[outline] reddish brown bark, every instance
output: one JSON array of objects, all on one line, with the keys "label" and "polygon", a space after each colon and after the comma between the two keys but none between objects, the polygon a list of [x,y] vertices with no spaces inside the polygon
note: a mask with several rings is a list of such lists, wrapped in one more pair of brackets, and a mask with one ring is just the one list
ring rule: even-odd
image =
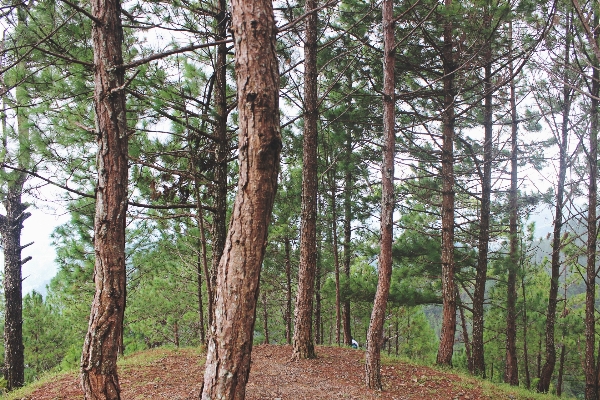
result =
[{"label": "reddish brown bark", "polygon": [[122,330],[125,304],[125,229],[127,205],[128,165],[128,140],[124,89],[124,70],[115,67],[123,64],[122,51],[123,34],[120,17],[121,9],[119,0],[92,0],[92,14],[99,22],[92,25],[92,41],[94,52],[94,100],[98,146],[97,161],[98,178],[96,190],[96,201],[94,231],[95,263],[94,274],[96,290],[91,310],[90,320],[81,358],[82,385],[86,399],[120,399],[120,390],[116,364]]},{"label": "reddish brown bark", "polygon": [[[311,13],[305,21],[304,60],[304,128],[303,151],[302,200],[300,250],[299,275],[298,291],[296,300],[295,319],[292,359],[316,358],[313,339],[312,328],[313,301],[315,282],[316,260],[316,225],[317,203],[317,120],[318,116],[317,101],[317,13]],[[317,0],[307,0],[305,4],[305,11],[309,12],[317,7]]]},{"label": "reddish brown bark", "polygon": [[[516,107],[516,90],[515,83],[513,78],[510,83],[511,128],[511,183],[509,195],[509,207],[510,211],[509,222],[509,236],[510,244],[509,257],[510,261],[508,269],[507,289],[506,348],[506,365],[504,381],[509,384],[515,386],[519,385],[518,370],[518,366],[516,342],[517,338],[516,323],[516,305],[517,293],[516,288],[517,270],[519,261],[518,248],[518,204],[517,200],[518,182],[518,146],[517,142],[518,128],[518,119]],[[509,27],[509,42],[511,57],[512,55],[512,21]],[[509,65],[511,75],[515,75],[512,58]]]},{"label": "reddish brown bark", "polygon": [[[455,94],[454,81],[454,75],[455,69],[453,55],[453,48],[452,23],[448,20],[444,27],[444,43],[442,51],[444,74],[443,80],[444,100],[444,110],[442,114],[442,236],[441,260],[442,264],[442,299],[443,305],[441,334],[436,363],[442,365],[451,365],[456,327],[456,301],[454,284],[454,204],[455,200],[454,185],[454,129],[455,121],[454,98]],[[452,0],[444,0],[448,9],[452,4]]]},{"label": "reddish brown bark", "polygon": [[383,136],[384,140],[383,151],[383,160],[381,169],[382,185],[380,254],[378,264],[378,283],[369,328],[367,334],[367,346],[365,366],[366,378],[366,384],[369,389],[382,390],[380,353],[383,342],[383,331],[392,273],[393,214],[394,208],[394,171],[395,137],[395,50],[394,30],[393,0],[384,0],[382,6],[382,21],[384,42],[383,71]]},{"label": "reddish brown bark", "polygon": [[232,0],[232,27],[235,39],[235,63],[239,117],[239,183],[223,254],[220,261],[215,292],[215,319],[209,339],[202,399],[245,399],[245,389],[249,374],[255,316],[261,267],[265,252],[267,235],[277,184],[281,146],[278,99],[279,89],[279,78],[275,42],[276,29],[271,0]]},{"label": "reddish brown bark", "polygon": [[[538,392],[546,393],[549,389],[556,362],[555,333],[556,311],[558,300],[558,285],[561,262],[560,256],[561,244],[561,236],[563,221],[564,189],[567,167],[567,153],[571,99],[571,91],[567,71],[565,71],[562,97],[562,117],[561,136],[559,140],[560,151],[559,156],[559,174],[556,193],[556,204],[554,221],[551,262],[551,277],[547,312],[546,317],[545,360],[537,387]],[[569,65],[570,43],[570,33],[571,24],[570,17],[567,17],[567,37],[565,47],[565,65]]]}]

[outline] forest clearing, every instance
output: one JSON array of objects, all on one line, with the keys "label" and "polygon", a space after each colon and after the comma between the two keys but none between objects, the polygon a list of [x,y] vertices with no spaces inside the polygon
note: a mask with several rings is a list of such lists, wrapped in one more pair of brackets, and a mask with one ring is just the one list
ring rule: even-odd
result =
[{"label": "forest clearing", "polygon": [[[252,367],[246,393],[247,400],[311,400],[315,399],[392,400],[522,400],[557,399],[553,396],[536,394],[506,386],[501,387],[462,374],[458,375],[402,361],[386,359],[382,368],[384,387],[383,391],[368,390],[363,383],[364,363],[364,350],[317,346],[318,359],[290,361],[292,346],[278,345],[258,345],[252,351]],[[156,399],[177,400],[197,399],[202,385],[203,363],[205,354],[190,348],[175,349],[157,348],[127,356],[119,363],[123,399],[150,400]],[[77,373],[54,375],[51,379],[43,378],[41,383],[7,396],[5,400],[70,400],[81,399],[83,395]]]},{"label": "forest clearing", "polygon": [[[378,398],[503,398],[492,386],[500,383],[541,396],[600,400],[598,133],[600,129],[600,1],[587,0],[0,0],[0,240],[4,269],[1,279],[0,325],[3,332],[0,389],[10,393],[51,373],[79,371],[59,380],[66,386],[47,389],[62,397],[67,391],[90,400],[120,400],[134,395],[237,400],[247,398]],[[42,230],[40,213],[60,217],[42,246],[26,236]],[[385,354],[449,371],[392,362]],[[24,283],[46,274],[39,285],[24,290]],[[474,384],[458,372],[483,380]],[[200,356],[189,348],[207,349]]]}]

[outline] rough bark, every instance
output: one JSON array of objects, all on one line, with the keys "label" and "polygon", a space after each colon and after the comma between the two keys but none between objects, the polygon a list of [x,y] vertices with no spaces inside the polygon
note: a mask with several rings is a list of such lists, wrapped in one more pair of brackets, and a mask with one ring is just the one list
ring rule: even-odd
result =
[{"label": "rough bark", "polygon": [[[227,208],[227,184],[229,149],[230,145],[227,132],[227,119],[228,113],[226,93],[227,84],[226,79],[227,43],[222,43],[217,46],[217,51],[215,67],[215,88],[214,97],[216,116],[215,136],[217,140],[215,146],[214,196],[214,205],[215,211],[213,215],[212,234],[212,265],[211,274],[207,277],[212,283],[207,286],[210,290],[208,298],[208,321],[211,326],[214,318],[214,288],[216,284],[216,275],[225,244],[227,230],[226,226]],[[216,18],[217,22],[216,33],[216,41],[222,41],[227,38],[227,29],[229,22],[226,0],[218,0]]]},{"label": "rough bark", "polygon": [[381,169],[382,185],[380,253],[378,263],[378,283],[369,328],[367,334],[367,346],[365,366],[366,378],[366,384],[369,389],[382,390],[380,353],[383,340],[383,333],[387,303],[392,275],[393,214],[394,208],[394,172],[395,138],[395,50],[394,30],[393,0],[384,0],[382,6],[382,21],[384,42],[383,69],[384,74],[383,79],[383,160]]},{"label": "rough bark", "polygon": [[[546,347],[545,360],[537,387],[538,392],[546,393],[549,389],[556,361],[555,334],[556,311],[558,300],[558,286],[560,274],[560,264],[561,236],[563,221],[564,189],[567,167],[567,152],[569,125],[569,120],[571,104],[571,90],[568,78],[565,70],[564,83],[562,97],[562,117],[561,136],[559,140],[560,153],[559,158],[559,174],[556,193],[556,204],[554,222],[551,261],[551,278],[547,311],[546,318],[546,334],[545,343]],[[565,65],[569,65],[570,41],[568,34],[565,46]],[[567,20],[567,31],[570,31],[571,22],[569,17]]]},{"label": "rough bark", "polygon": [[[589,138],[589,148],[587,153],[589,170],[588,205],[587,227],[586,276],[585,325],[585,349],[584,370],[586,382],[585,393],[586,400],[596,400],[598,396],[598,378],[596,369],[595,350],[595,302],[596,280],[597,226],[597,189],[598,169],[597,164],[598,154],[597,145],[599,122],[599,105],[598,98],[600,94],[600,72],[599,68],[600,60],[596,60],[592,74],[590,119]],[[594,26],[598,26],[598,14],[594,12]],[[597,42],[600,32],[596,31],[595,38]]]},{"label": "rough bark", "polygon": [[92,15],[100,22],[92,25],[92,41],[94,53],[94,101],[97,137],[97,169],[98,173],[94,228],[95,265],[94,269],[95,293],[81,360],[81,373],[82,385],[86,399],[120,399],[120,390],[116,364],[124,316],[126,289],[125,256],[125,231],[127,204],[128,166],[128,145],[124,85],[124,70],[115,67],[123,64],[122,51],[123,34],[120,17],[121,7],[119,0],[92,0]]},{"label": "rough bark", "polygon": [[[298,359],[315,358],[312,328],[313,300],[314,294],[316,263],[316,225],[317,203],[317,120],[318,116],[317,103],[317,13],[311,13],[305,21],[304,58],[304,126],[301,224],[299,275],[298,291],[296,300],[294,333],[292,359]],[[317,0],[307,0],[305,4],[305,11],[309,12],[317,7]]]},{"label": "rough bark", "polygon": [[[484,69],[484,106],[483,115],[484,119],[483,168],[483,174],[481,178],[482,188],[479,220],[478,255],[473,298],[473,321],[472,344],[473,375],[485,377],[484,342],[483,338],[484,332],[484,313],[485,289],[487,278],[488,256],[490,233],[491,172],[492,152],[492,98],[493,94],[491,81],[492,75],[492,63],[491,44],[486,43],[484,53],[485,64]],[[490,26],[490,17],[488,12],[484,18],[484,24],[488,29]]]},{"label": "rough bark", "polygon": [[[454,260],[454,170],[454,129],[455,121],[454,98],[455,94],[454,81],[454,75],[455,69],[453,55],[453,46],[452,25],[451,21],[446,21],[444,27],[444,43],[442,52],[444,75],[443,79],[444,101],[444,110],[442,114],[442,236],[441,260],[442,264],[442,295],[443,309],[441,334],[436,363],[440,365],[451,365],[456,327],[456,300],[454,286],[455,265]],[[444,0],[448,9],[452,4],[452,0]]]},{"label": "rough bark", "polygon": [[[517,315],[516,310],[516,305],[517,293],[516,288],[517,270],[519,261],[518,248],[518,204],[517,200],[518,182],[518,145],[517,141],[518,127],[518,119],[516,107],[516,90],[514,78],[510,82],[511,129],[511,183],[509,195],[509,207],[510,211],[509,222],[509,239],[510,243],[507,285],[506,352],[506,366],[504,379],[505,383],[515,386],[519,385],[517,352],[516,343],[517,339],[516,322]],[[510,52],[512,55],[512,22],[509,27],[509,40]],[[509,66],[512,76],[514,71],[513,63],[511,58]]]},{"label": "rough bark", "polygon": [[279,89],[279,78],[275,42],[276,28],[271,0],[232,0],[232,28],[235,38],[236,72],[239,119],[239,182],[223,255],[220,261],[215,292],[215,319],[209,339],[202,399],[244,399],[249,372],[261,266],[264,257],[267,235],[277,184],[281,146],[278,99]]},{"label": "rough bark", "polygon": [[21,267],[26,260],[22,260],[21,234],[23,227],[23,222],[30,214],[25,212],[27,206],[22,201],[22,191],[26,176],[21,173],[14,175],[8,186],[3,203],[7,215],[0,215],[0,233],[2,240],[4,259],[4,268],[3,285],[5,301],[4,336],[4,374],[7,384],[7,390],[12,390],[24,385],[24,350],[22,330],[22,278]]}]

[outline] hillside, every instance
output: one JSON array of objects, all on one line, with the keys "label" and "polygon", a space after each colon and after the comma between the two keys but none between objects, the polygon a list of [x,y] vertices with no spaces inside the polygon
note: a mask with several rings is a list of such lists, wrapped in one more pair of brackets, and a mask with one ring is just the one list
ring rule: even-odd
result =
[{"label": "hillside", "polygon": [[[247,399],[390,399],[456,399],[463,400],[486,399],[549,399],[553,397],[537,395],[494,385],[471,378],[397,361],[385,361],[383,368],[384,392],[375,392],[365,389],[363,382],[363,363],[364,351],[333,347],[317,347],[319,359],[289,362],[291,346],[261,345],[254,348],[252,370],[247,389]],[[198,399],[203,371],[203,355],[194,349],[167,349],[161,348],[138,353],[127,357],[119,363],[123,399]],[[71,373],[50,377],[18,392],[5,397],[9,400],[15,399],[32,400],[82,399],[77,373]]]}]

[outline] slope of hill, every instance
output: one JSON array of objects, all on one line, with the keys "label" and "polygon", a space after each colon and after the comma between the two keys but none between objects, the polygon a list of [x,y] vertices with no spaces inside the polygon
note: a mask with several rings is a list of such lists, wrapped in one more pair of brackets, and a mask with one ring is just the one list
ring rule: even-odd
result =
[{"label": "slope of hill", "polygon": [[[382,368],[384,391],[377,392],[366,389],[363,381],[364,361],[364,351],[333,347],[317,347],[318,359],[293,362],[289,360],[291,353],[291,346],[262,345],[254,347],[251,373],[247,388],[247,399],[399,399],[452,399],[463,400],[486,399],[552,399],[552,396],[534,394],[458,375],[452,372],[446,372],[398,361],[385,361]],[[203,370],[204,355],[195,349],[171,349],[159,348],[127,356],[120,363],[120,379],[123,399],[197,399],[200,393]],[[45,378],[19,391],[6,396],[7,400],[21,399],[26,400],[82,399],[78,375],[73,372]]]}]

